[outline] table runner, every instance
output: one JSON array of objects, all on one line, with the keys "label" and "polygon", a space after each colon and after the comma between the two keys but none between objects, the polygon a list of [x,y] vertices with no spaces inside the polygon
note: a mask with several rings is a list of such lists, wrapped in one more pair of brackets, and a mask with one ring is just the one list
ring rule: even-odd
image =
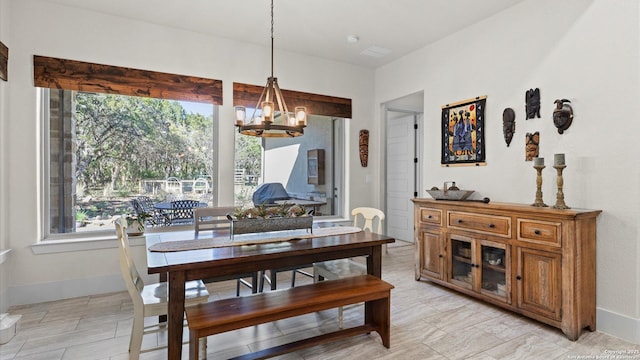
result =
[{"label": "table runner", "polygon": [[155,244],[149,247],[149,251],[156,252],[171,252],[193,250],[206,249],[218,247],[262,244],[269,243],[273,243],[318,237],[356,233],[363,230],[359,228],[350,226],[338,226],[332,227],[313,228],[313,233],[309,233],[305,230],[281,231],[269,233],[256,233],[237,235],[232,239],[228,236],[189,240],[169,241]]}]

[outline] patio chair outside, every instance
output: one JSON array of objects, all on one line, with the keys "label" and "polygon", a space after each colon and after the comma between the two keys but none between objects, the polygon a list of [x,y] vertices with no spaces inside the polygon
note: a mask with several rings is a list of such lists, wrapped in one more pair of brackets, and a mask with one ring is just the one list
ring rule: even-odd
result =
[{"label": "patio chair outside", "polygon": [[194,208],[199,207],[199,202],[195,200],[179,200],[171,202],[172,213],[171,214],[171,221],[172,225],[181,224],[190,224],[194,222]]}]

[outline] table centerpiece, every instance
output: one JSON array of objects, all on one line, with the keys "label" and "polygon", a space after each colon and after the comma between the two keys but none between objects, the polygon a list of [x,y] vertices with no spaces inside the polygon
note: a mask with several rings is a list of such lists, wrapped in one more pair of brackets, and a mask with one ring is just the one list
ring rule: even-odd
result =
[{"label": "table centerpiece", "polygon": [[260,206],[247,209],[238,208],[233,213],[226,215],[230,222],[231,235],[262,232],[303,229],[307,229],[311,230],[313,223],[313,218],[312,213],[306,213],[304,207],[298,205],[285,203],[277,206]]}]

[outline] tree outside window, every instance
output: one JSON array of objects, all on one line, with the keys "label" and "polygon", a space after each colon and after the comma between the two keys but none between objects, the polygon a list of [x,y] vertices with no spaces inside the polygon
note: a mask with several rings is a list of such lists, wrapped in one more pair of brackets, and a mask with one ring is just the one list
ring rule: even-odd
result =
[{"label": "tree outside window", "polygon": [[[50,234],[100,230],[104,228],[112,229],[111,222],[115,216],[133,212],[130,200],[137,196],[146,196],[155,201],[164,201],[175,195],[212,203],[215,164],[213,156],[214,138],[214,117],[187,111],[181,102],[168,100],[59,90],[50,90],[49,150],[50,154],[49,174]],[[179,191],[169,192],[166,185],[169,178],[179,179]]]}]

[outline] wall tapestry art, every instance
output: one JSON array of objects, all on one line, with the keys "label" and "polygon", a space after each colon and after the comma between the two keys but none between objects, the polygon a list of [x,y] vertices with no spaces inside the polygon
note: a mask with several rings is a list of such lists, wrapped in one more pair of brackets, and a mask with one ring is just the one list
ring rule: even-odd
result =
[{"label": "wall tapestry art", "polygon": [[463,165],[485,165],[485,121],[484,114],[485,110],[486,96],[481,96],[475,98],[462,101],[456,103],[443,105],[441,118],[442,124],[442,151],[441,162],[442,166]]}]

